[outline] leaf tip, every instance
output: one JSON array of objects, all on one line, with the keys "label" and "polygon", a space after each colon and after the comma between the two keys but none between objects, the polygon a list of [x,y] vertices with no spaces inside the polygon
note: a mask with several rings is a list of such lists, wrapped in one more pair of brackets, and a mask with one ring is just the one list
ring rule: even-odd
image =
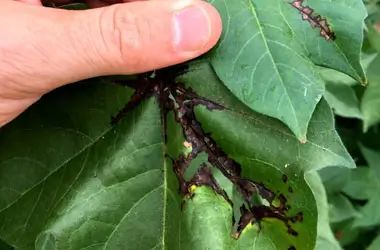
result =
[{"label": "leaf tip", "polygon": [[362,130],[363,133],[367,133],[371,125],[364,119]]},{"label": "leaf tip", "polygon": [[368,85],[368,81],[365,77],[364,80],[363,78],[361,82],[360,80],[360,85],[364,87],[366,87]]}]

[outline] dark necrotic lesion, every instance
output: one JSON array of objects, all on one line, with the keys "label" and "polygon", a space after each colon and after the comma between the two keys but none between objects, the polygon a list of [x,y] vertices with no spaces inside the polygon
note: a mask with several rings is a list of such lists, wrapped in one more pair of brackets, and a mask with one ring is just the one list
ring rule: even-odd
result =
[{"label": "dark necrotic lesion", "polygon": [[293,7],[297,9],[301,15],[302,19],[308,21],[313,28],[318,27],[320,30],[320,35],[324,37],[327,40],[334,40],[336,39],[336,35],[335,35],[326,19],[327,18],[322,18],[319,14],[315,14],[315,10],[311,8],[308,6],[303,6],[303,4],[305,0],[294,0],[294,1],[290,3]]},{"label": "dark necrotic lesion", "polygon": [[[291,227],[291,223],[302,221],[302,211],[293,217],[289,217],[285,214],[290,208],[284,195],[280,194],[276,196],[281,205],[276,207],[272,204],[276,197],[275,193],[269,189],[262,183],[255,182],[242,177],[241,165],[231,158],[218,146],[209,133],[205,133],[200,122],[197,119],[194,110],[195,106],[203,106],[210,110],[225,110],[227,108],[204,97],[200,96],[190,89],[175,81],[176,77],[187,70],[179,66],[139,75],[136,79],[117,83],[135,90],[130,100],[121,111],[112,118],[111,124],[116,125],[125,115],[129,111],[140,104],[144,100],[153,97],[157,98],[160,106],[163,132],[166,136],[166,117],[169,111],[173,112],[177,123],[180,125],[184,136],[187,142],[191,143],[192,149],[190,154],[182,154],[176,159],[171,159],[173,164],[173,170],[177,177],[179,184],[179,191],[182,196],[190,198],[192,197],[190,186],[194,185],[199,186],[208,186],[225,199],[232,206],[234,205],[228,195],[217,182],[212,173],[211,167],[215,167],[234,184],[244,201],[240,209],[241,213],[234,236],[238,238],[243,229],[250,223],[257,223],[260,227],[260,222],[264,217],[276,218],[285,224],[290,235],[296,236],[299,234]],[[184,174],[193,159],[202,152],[208,155],[208,164],[201,164],[193,177],[189,180],[185,180]],[[252,196],[258,195],[269,202],[269,206],[254,203]],[[287,177],[283,175],[282,182],[287,183]],[[232,220],[233,225],[236,220],[234,216]],[[166,157],[170,157],[165,152]]]}]

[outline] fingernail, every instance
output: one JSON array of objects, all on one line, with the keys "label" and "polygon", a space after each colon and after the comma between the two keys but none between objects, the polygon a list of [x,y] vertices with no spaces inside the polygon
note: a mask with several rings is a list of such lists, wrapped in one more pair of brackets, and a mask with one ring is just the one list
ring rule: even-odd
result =
[{"label": "fingernail", "polygon": [[210,30],[210,22],[209,18],[207,14],[201,7],[197,6],[189,6],[174,13],[174,47],[176,51],[189,52],[195,52],[201,50],[206,44],[210,38],[211,33]]}]

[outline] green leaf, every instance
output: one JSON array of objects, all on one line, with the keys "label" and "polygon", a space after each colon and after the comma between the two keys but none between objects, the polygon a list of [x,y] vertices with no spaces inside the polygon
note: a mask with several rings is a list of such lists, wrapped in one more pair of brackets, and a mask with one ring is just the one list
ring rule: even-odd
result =
[{"label": "green leaf", "polygon": [[367,34],[368,40],[369,40],[371,44],[377,52],[380,52],[380,35],[376,29],[370,24],[368,25],[367,26]]},{"label": "green leaf", "polygon": [[351,170],[350,178],[343,189],[344,192],[352,198],[360,200],[366,200],[370,198],[372,194],[372,191],[376,188],[378,184],[377,183],[376,177],[373,176],[371,170],[367,167],[361,167]]},{"label": "green leaf", "polygon": [[340,167],[328,167],[326,168],[320,169],[318,172],[322,180],[327,193],[332,193],[339,192],[344,188],[346,184],[349,180],[351,172],[351,169]]},{"label": "green leaf", "polygon": [[357,84],[357,81],[351,77],[345,74],[335,70],[327,68],[319,68],[320,73],[322,77],[325,82],[330,82],[341,85],[341,84],[344,85],[352,86]]},{"label": "green leaf", "polygon": [[380,121],[380,113],[377,108],[380,104],[380,74],[378,73],[378,69],[380,65],[380,56],[377,56],[371,63],[368,68],[367,72],[369,81],[369,84],[363,96],[361,104],[361,108],[363,116],[364,122],[364,131],[368,131],[368,128],[376,124]]},{"label": "green leaf", "polygon": [[[331,107],[337,115],[348,118],[353,118],[362,119],[363,116],[360,109],[360,103],[358,99],[358,89],[360,92],[364,92],[364,87],[359,85],[360,83],[352,78],[338,71],[326,68],[321,68],[320,71],[322,77],[326,83],[326,88],[324,94],[325,99],[326,99]],[[365,54],[363,53],[361,57],[361,63],[366,71],[378,54]]]},{"label": "green leaf", "polygon": [[373,240],[366,250],[375,250],[380,249],[380,236],[378,236],[374,239],[376,240]]},{"label": "green leaf", "polygon": [[218,45],[211,53],[211,61],[213,67],[223,83],[245,104],[256,111],[276,118],[284,122],[302,142],[306,139],[306,135],[309,122],[316,106],[322,96],[324,89],[324,85],[315,65],[321,65],[341,71],[351,76],[359,82],[366,82],[364,73],[361,67],[359,58],[363,35],[363,20],[366,15],[364,7],[361,1],[353,0],[341,0],[332,2],[328,0],[322,0],[297,1],[305,7],[310,6],[317,13],[326,19],[337,38],[333,41],[322,36],[319,28],[313,29],[308,21],[302,20],[302,16],[296,8],[287,1],[268,0],[270,1],[242,0],[234,1],[214,0],[210,2],[219,10],[223,20],[223,33]]},{"label": "green leaf", "polygon": [[[379,166],[380,158],[380,153],[371,149],[361,146],[363,154],[369,165],[367,179],[362,181],[367,181],[361,185],[364,188],[360,191],[367,196],[368,201],[360,210],[360,216],[354,221],[353,226],[356,227],[368,227],[376,225],[380,223],[380,216],[378,212],[380,209],[380,203],[377,197],[379,192],[380,186],[380,164]],[[351,187],[353,186],[351,183]]]},{"label": "green leaf", "polygon": [[340,250],[341,248],[339,244],[335,238],[333,233],[330,227],[330,223],[329,219],[327,198],[325,190],[321,179],[318,174],[314,171],[309,171],[305,176],[305,178],[310,187],[317,202],[318,212],[318,231],[317,242],[315,250],[323,250],[327,249],[332,250]]},{"label": "green leaf", "polygon": [[250,110],[230,94],[228,90],[222,87],[222,84],[214,84],[220,82],[211,67],[204,62],[197,62],[190,66],[189,73],[179,78],[178,82],[184,82],[197,93],[208,93],[208,98],[229,108],[230,110],[223,111],[203,112],[199,114],[199,119],[212,119],[212,122],[208,122],[204,124],[207,131],[218,131],[219,133],[214,135],[215,140],[220,139],[220,146],[231,147],[237,158],[244,154],[252,154],[251,158],[261,160],[269,161],[272,165],[277,166],[280,170],[292,165],[300,165],[305,171],[318,169],[329,166],[338,166],[354,168],[355,164],[344,147],[339,137],[335,131],[333,117],[330,109],[324,99],[319,105],[310,123],[308,134],[308,139],[305,144],[301,144],[289,129],[276,120],[258,114]]},{"label": "green leaf", "polygon": [[[330,82],[335,84],[352,86],[356,85],[360,85],[360,82],[356,80],[348,75],[333,69],[327,68],[319,67],[319,71],[322,77],[325,82]],[[375,53],[362,53],[361,56],[361,64],[364,70],[367,70],[368,67],[375,58],[376,58],[377,54]]]},{"label": "green leaf", "polygon": [[[313,245],[315,234],[314,230],[310,231],[306,230],[312,225],[301,225],[296,228],[301,231],[298,237],[289,236],[283,224],[273,219],[267,219],[262,221],[261,226],[262,228],[260,232],[258,224],[249,225],[241,234],[239,240],[235,240],[230,236],[231,230],[231,224],[232,208],[225,200],[209,188],[205,187],[200,187],[195,189],[193,197],[187,201],[183,211],[184,215],[181,223],[183,226],[183,236],[181,237],[183,242],[181,249],[239,249],[243,250],[251,248],[254,249],[288,249],[292,246],[296,248],[309,249],[314,249]],[[303,210],[307,213],[304,214],[305,224],[308,219],[311,223],[317,215],[311,211]],[[310,197],[305,196],[303,201],[308,203]],[[307,188],[303,195],[310,194]],[[312,198],[310,202],[314,202]]]},{"label": "green leaf", "polygon": [[361,119],[363,115],[361,114],[359,101],[355,93],[354,89],[350,86],[346,85],[342,85],[329,82],[326,85],[326,90],[324,94],[325,99],[326,99],[330,106],[334,111],[334,113],[340,116],[348,118],[354,118]]},{"label": "green leaf", "polygon": [[[284,209],[282,220],[267,215],[244,228],[238,240],[233,239],[233,216],[238,223],[241,195],[228,179],[224,182],[213,174],[234,204],[232,211],[224,198],[208,187],[197,187],[192,198],[178,192],[180,186],[172,162],[189,149],[185,141],[183,130],[171,111],[167,116],[166,127],[162,123],[162,111],[156,98],[148,98],[131,110],[113,128],[110,124],[110,118],[116,114],[130,98],[132,90],[99,80],[91,80],[62,88],[46,96],[12,123],[0,129],[0,221],[0,237],[20,249],[113,249],[151,249],[203,249],[197,246],[211,247],[210,243],[221,244],[219,249],[230,249],[228,244],[236,245],[236,249],[244,249],[255,244],[266,248],[274,246],[313,249],[315,244],[317,221],[317,205],[313,195],[304,179],[304,172],[329,166],[354,167],[354,163],[343,146],[334,128],[332,112],[324,100],[319,104],[310,123],[308,141],[302,145],[288,128],[278,121],[253,112],[233,96],[218,79],[210,66],[204,63],[194,63],[188,73],[178,79],[197,93],[223,105],[225,109],[211,111],[200,105],[195,108],[195,117],[206,132],[211,132],[211,137],[219,148],[233,161],[240,166],[242,176],[254,182],[275,198],[270,202],[265,200],[265,195],[261,195],[260,208]],[[289,217],[296,219],[288,226],[299,235],[295,237],[285,223],[289,221]],[[210,223],[219,217],[219,224]],[[205,163],[210,165],[210,154]],[[260,222],[261,230],[255,225]]]},{"label": "green leaf", "polygon": [[[335,224],[331,227],[335,228],[334,232],[341,246],[345,247],[353,243],[358,242],[358,239],[360,239],[360,229],[352,226],[354,220],[347,220],[349,221],[344,221],[340,223]],[[353,248],[356,249],[358,248]]]},{"label": "green leaf", "polygon": [[330,210],[330,219],[331,223],[335,223],[354,218],[359,216],[359,213],[356,211],[351,202],[347,197],[341,194],[337,194],[329,196]]},{"label": "green leaf", "polygon": [[[162,242],[164,213],[171,210],[169,206],[164,210],[165,197],[171,197],[167,193],[164,162],[159,110],[156,103],[152,100],[130,113],[128,118],[114,130],[109,126],[110,114],[120,109],[120,104],[126,101],[130,93],[116,86],[93,82],[89,85],[67,88],[44,99],[9,127],[2,129],[1,142],[9,145],[0,154],[2,191],[0,196],[1,237],[21,249],[34,249],[34,242],[38,237],[37,246],[53,245],[56,249],[78,249],[92,245],[92,248],[117,249],[126,244],[122,239],[128,234],[130,249],[149,249]],[[154,164],[136,160],[145,158],[163,164]],[[154,210],[147,210],[149,203],[158,205]]]},{"label": "green leaf", "polygon": [[379,10],[378,1],[376,0],[364,0],[363,3],[364,1],[368,14],[368,16],[366,21],[372,21],[373,19],[378,20],[379,18]]},{"label": "green leaf", "polygon": [[13,250],[13,247],[10,246],[4,242],[0,240],[0,250]]}]

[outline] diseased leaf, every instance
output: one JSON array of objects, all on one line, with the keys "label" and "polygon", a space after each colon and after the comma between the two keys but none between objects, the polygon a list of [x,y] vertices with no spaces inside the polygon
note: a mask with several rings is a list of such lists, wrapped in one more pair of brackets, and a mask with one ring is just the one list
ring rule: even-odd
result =
[{"label": "diseased leaf", "polygon": [[[247,220],[248,225],[240,232],[238,241],[231,237],[231,219],[233,215],[233,210],[230,204],[224,199],[209,188],[201,187],[193,188],[191,198],[185,202],[183,211],[184,215],[182,223],[184,235],[180,237],[184,243],[185,249],[245,249],[249,248],[266,249],[274,246],[278,249],[288,249],[292,247],[306,249],[313,249],[315,238],[315,230],[309,230],[315,222],[316,216],[315,211],[302,208],[299,204],[307,204],[314,203],[311,193],[301,176],[297,179],[289,175],[292,180],[288,185],[294,186],[298,185],[293,194],[286,194],[289,203],[292,207],[290,212],[302,209],[302,221],[292,223],[292,227],[298,235],[290,235],[287,230],[283,222],[274,218],[265,218],[259,223],[253,219],[252,224]],[[255,168],[261,169],[268,166],[255,164]],[[273,177],[273,183],[274,183],[277,177]],[[277,173],[274,169],[270,172]],[[269,184],[272,186],[276,186],[276,184]],[[249,171],[245,176],[250,175]]]},{"label": "diseased leaf", "polygon": [[[188,73],[179,79],[184,82],[197,93],[209,93],[208,98],[230,109],[223,111],[215,110],[211,112],[202,111],[202,108],[199,109],[199,121],[208,120],[204,125],[206,130],[213,133],[213,138],[220,141],[220,146],[228,148],[237,157],[241,157],[245,152],[251,155],[251,159],[266,161],[280,169],[283,169],[294,164],[301,166],[304,171],[314,170],[328,166],[341,166],[354,168],[355,164],[343,146],[334,128],[333,116],[330,109],[325,101],[321,101],[310,123],[308,134],[309,136],[308,140],[305,144],[301,144],[292,134],[287,128],[277,121],[257,114],[251,111],[229,93],[227,89],[223,88],[214,72],[205,62],[198,62],[192,64]],[[232,143],[237,140],[240,143]]]},{"label": "diseased leaf", "polygon": [[298,19],[293,15],[289,18],[291,27],[294,27],[294,32],[296,36],[306,47],[307,55],[314,64],[337,70],[351,76],[361,83],[365,83],[365,75],[360,63],[360,51],[362,47],[364,19],[367,14],[362,1],[350,0],[341,0],[332,2],[328,0],[306,0],[303,5],[306,5],[315,10],[315,14],[321,16],[326,20],[336,37],[334,41],[327,41],[321,38],[318,29],[310,30],[310,24],[306,23],[300,23]]},{"label": "diseased leaf", "polygon": [[310,6],[305,6],[305,0],[292,0],[294,1],[290,4],[294,7],[299,10],[303,20],[307,20],[311,25],[313,28],[318,27],[320,30],[320,35],[324,37],[327,40],[335,40],[336,38],[334,31],[331,29],[330,25],[325,18],[322,17],[318,14],[316,14],[314,9],[310,8]]},{"label": "diseased leaf", "polygon": [[[365,10],[361,1],[351,0],[341,0],[332,2],[328,0],[312,0],[306,1],[296,0],[292,2],[272,0],[267,1],[243,0],[234,1],[214,0],[210,2],[220,11],[223,21],[223,34],[217,47],[210,53],[212,66],[223,83],[245,104],[257,112],[276,118],[284,122],[301,141],[305,141],[309,122],[316,106],[321,98],[324,91],[324,85],[315,65],[321,65],[341,71],[351,76],[359,82],[366,82],[364,73],[360,65],[359,55],[363,37],[363,20],[365,16]],[[335,40],[329,39],[336,36]]]},{"label": "diseased leaf", "polygon": [[[239,250],[253,245],[267,247],[275,246],[291,248],[313,249],[316,241],[317,209],[315,200],[304,179],[304,172],[329,166],[354,167],[354,163],[347,153],[335,131],[331,111],[324,100],[319,104],[313,116],[309,130],[310,135],[306,144],[301,144],[288,128],[278,121],[255,113],[235,98],[218,79],[207,63],[194,63],[187,74],[177,79],[180,84],[174,85],[166,72],[156,72],[156,77],[146,74],[135,80],[135,91],[102,81],[92,81],[62,88],[44,98],[12,123],[0,129],[0,191],[0,237],[20,249],[113,249],[155,249],[195,249],[194,241],[209,247],[212,241],[229,250],[228,241]],[[181,166],[186,166],[189,155],[198,157],[198,171],[189,174],[190,181],[183,179]],[[116,115],[127,101],[129,108],[123,111],[124,117]],[[211,223],[212,219],[222,218],[218,224]],[[116,116],[115,125],[110,126],[111,118]],[[200,239],[200,232],[209,237]],[[211,222],[202,223],[207,217]]]}]

